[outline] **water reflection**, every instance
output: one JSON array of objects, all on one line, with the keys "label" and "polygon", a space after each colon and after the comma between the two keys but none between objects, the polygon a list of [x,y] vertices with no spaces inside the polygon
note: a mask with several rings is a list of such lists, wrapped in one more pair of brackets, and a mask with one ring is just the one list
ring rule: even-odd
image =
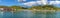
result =
[{"label": "water reflection", "polygon": [[14,18],[32,18],[33,14],[31,11],[20,11],[14,14]]},{"label": "water reflection", "polygon": [[3,13],[3,18],[12,18],[13,16],[12,17],[12,12],[8,11],[4,12]]},{"label": "water reflection", "polygon": [[33,12],[28,10],[29,11],[18,11],[11,13],[13,12],[8,11],[4,12],[0,12],[0,18],[60,18],[60,11],[52,12],[48,12],[50,11],[46,12],[37,11],[36,10],[34,14]]},{"label": "water reflection", "polygon": [[0,11],[0,18],[4,17],[3,16],[3,12]]},{"label": "water reflection", "polygon": [[46,18],[56,18],[56,12],[47,12],[46,14]]},{"label": "water reflection", "polygon": [[56,18],[60,18],[60,11],[56,11]]}]

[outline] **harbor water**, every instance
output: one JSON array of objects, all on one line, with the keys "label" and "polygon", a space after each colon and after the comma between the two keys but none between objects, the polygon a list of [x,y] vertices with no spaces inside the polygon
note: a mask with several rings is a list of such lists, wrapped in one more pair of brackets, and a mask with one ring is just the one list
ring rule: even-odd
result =
[{"label": "harbor water", "polygon": [[0,18],[60,18],[60,11],[50,12],[49,11],[47,12],[35,11],[35,13],[31,11],[27,10],[29,11],[18,11],[14,12],[8,11],[2,12],[4,11],[0,11]]}]

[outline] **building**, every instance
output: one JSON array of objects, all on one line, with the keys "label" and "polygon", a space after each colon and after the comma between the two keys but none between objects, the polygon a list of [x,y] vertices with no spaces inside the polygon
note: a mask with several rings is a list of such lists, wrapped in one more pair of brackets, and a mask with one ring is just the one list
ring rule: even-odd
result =
[{"label": "building", "polygon": [[15,11],[15,9],[11,8],[3,8],[4,11]]},{"label": "building", "polygon": [[4,10],[2,9],[4,8],[0,8],[0,11]]},{"label": "building", "polygon": [[0,11],[16,11],[16,9],[10,8],[0,8]]}]

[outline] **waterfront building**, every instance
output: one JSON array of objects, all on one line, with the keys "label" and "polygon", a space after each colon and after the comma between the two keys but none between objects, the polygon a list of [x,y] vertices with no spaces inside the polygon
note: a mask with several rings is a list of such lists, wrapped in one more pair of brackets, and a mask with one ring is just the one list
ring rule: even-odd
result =
[{"label": "waterfront building", "polygon": [[4,8],[4,11],[14,11],[14,9],[12,8]]},{"label": "waterfront building", "polygon": [[0,8],[1,12],[3,9],[4,8]]}]

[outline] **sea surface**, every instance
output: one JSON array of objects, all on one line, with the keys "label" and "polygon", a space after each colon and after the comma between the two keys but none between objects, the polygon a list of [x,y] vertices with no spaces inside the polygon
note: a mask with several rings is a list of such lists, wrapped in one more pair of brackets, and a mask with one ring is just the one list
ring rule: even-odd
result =
[{"label": "sea surface", "polygon": [[27,10],[29,11],[18,11],[14,12],[8,11],[2,12],[4,11],[0,11],[0,18],[60,18],[60,11],[51,12],[47,12],[35,11],[35,13],[31,11]]}]

